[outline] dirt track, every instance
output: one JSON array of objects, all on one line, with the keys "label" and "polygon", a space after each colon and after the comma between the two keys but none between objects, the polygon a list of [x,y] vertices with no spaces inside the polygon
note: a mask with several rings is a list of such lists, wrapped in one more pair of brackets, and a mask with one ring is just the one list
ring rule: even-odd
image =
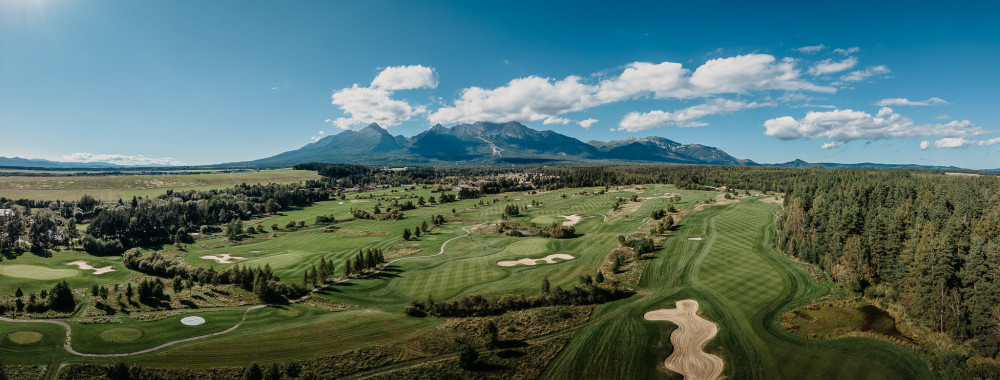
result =
[{"label": "dirt track", "polygon": [[694,300],[681,300],[676,303],[678,307],[671,309],[661,309],[648,312],[643,317],[648,320],[665,320],[675,323],[678,327],[671,335],[670,341],[675,350],[665,359],[664,364],[667,369],[682,374],[686,380],[712,380],[718,378],[722,371],[725,362],[717,356],[703,352],[704,345],[717,334],[718,329],[715,324],[697,315],[698,302]]}]

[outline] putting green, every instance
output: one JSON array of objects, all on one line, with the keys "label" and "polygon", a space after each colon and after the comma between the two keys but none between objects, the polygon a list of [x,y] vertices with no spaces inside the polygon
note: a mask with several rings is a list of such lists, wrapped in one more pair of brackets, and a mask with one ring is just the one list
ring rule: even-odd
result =
[{"label": "putting green", "polygon": [[25,345],[35,343],[41,341],[44,336],[40,333],[31,331],[19,331],[8,334],[7,338],[13,343],[21,345]]},{"label": "putting green", "polygon": [[126,342],[132,342],[138,340],[143,336],[143,332],[139,329],[123,327],[116,327],[104,331],[99,334],[104,341],[117,343]]},{"label": "putting green", "polygon": [[39,280],[52,280],[71,277],[78,275],[80,271],[72,269],[53,269],[41,266],[33,265],[23,265],[13,264],[11,265],[0,265],[0,275],[11,277],[23,278]]}]

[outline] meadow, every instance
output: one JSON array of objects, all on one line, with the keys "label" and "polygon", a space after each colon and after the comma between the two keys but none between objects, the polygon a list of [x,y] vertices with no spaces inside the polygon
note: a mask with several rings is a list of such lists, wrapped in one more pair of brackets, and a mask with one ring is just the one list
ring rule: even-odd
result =
[{"label": "meadow", "polygon": [[[267,265],[286,283],[303,283],[303,274],[321,259],[334,262],[338,276],[345,262],[361,250],[380,248],[390,257],[415,257],[393,263],[379,274],[334,285],[312,296],[328,304],[350,306],[338,312],[304,303],[247,310],[248,304],[214,308],[182,309],[180,313],[148,321],[119,316],[120,323],[82,323],[83,309],[70,318],[74,349],[88,353],[126,353],[150,348],[171,341],[225,330],[247,319],[232,332],[123,358],[76,357],[63,351],[64,329],[54,325],[0,323],[0,360],[7,364],[50,365],[47,376],[54,377],[60,363],[109,364],[120,360],[153,368],[208,368],[320,358],[375,346],[406,342],[439,333],[455,321],[443,318],[405,316],[402,311],[413,300],[456,300],[473,293],[494,299],[507,294],[538,295],[544,278],[554,287],[569,288],[606,267],[609,253],[619,247],[618,237],[650,232],[650,212],[673,204],[683,216],[676,229],[662,239],[662,249],[631,265],[636,281],[621,284],[637,290],[634,296],[596,306],[586,321],[549,334],[559,342],[569,340],[552,360],[543,362],[543,378],[672,378],[662,363],[672,350],[669,339],[673,324],[644,320],[642,314],[690,297],[701,302],[701,315],[719,325],[719,334],[705,350],[724,358],[726,378],[932,378],[923,361],[910,349],[873,339],[809,340],[789,332],[779,325],[778,315],[830,293],[830,285],[817,283],[804,269],[770,249],[774,216],[782,206],[748,197],[726,202],[718,191],[682,190],[668,184],[611,188],[576,188],[545,192],[516,192],[406,210],[404,220],[351,220],[350,210],[388,204],[392,199],[411,200],[440,196],[429,189],[398,188],[355,194],[247,222],[264,226],[267,231],[232,243],[219,234],[200,236],[182,249],[170,245],[144,248],[146,252],[158,251],[194,266],[221,270],[234,265]],[[0,293],[11,294],[18,284],[29,294],[66,279],[74,289],[126,281],[140,275],[125,269],[117,258],[99,258],[80,253],[55,252],[50,255],[26,254],[0,262]],[[517,204],[522,212],[509,220],[522,223],[561,224],[567,215],[579,215],[575,237],[567,239],[502,236],[479,228],[501,220],[506,205]],[[401,376],[455,356],[416,346],[410,354],[386,361]],[[444,215],[449,221],[412,240],[403,240],[402,229],[414,230],[434,215]],[[542,258],[554,254],[571,255],[573,259],[533,265],[499,266],[498,261]],[[117,271],[95,276],[64,263],[82,259],[96,267],[110,265]],[[616,198],[635,194],[642,200],[622,208],[628,212],[611,214]],[[41,334],[39,341],[15,345],[9,334],[23,331]],[[246,258],[227,265],[201,257],[224,254]],[[206,324],[182,327],[179,318],[192,315],[205,316]],[[319,215],[332,215],[339,221],[331,231],[314,221]],[[305,221],[304,227],[285,228],[289,221]],[[679,202],[666,197],[679,194]]]},{"label": "meadow", "polygon": [[283,170],[265,170],[237,173],[219,173],[136,175],[52,176],[0,176],[0,197],[13,199],[54,200],[78,200],[84,195],[89,195],[99,200],[110,202],[120,199],[130,199],[134,196],[141,197],[155,197],[163,194],[169,189],[176,191],[196,190],[201,191],[226,188],[243,183],[290,183],[319,178],[314,171]]}]

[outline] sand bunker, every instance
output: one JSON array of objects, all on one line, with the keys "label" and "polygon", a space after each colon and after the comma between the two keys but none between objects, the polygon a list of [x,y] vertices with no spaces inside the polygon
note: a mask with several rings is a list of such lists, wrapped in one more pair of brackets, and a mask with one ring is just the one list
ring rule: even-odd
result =
[{"label": "sand bunker", "polygon": [[582,220],[582,217],[578,215],[574,214],[572,215],[561,215],[557,216],[566,219],[567,220],[562,223],[563,226],[572,226],[578,223]]},{"label": "sand bunker", "polygon": [[217,261],[218,263],[225,264],[232,263],[238,260],[243,260],[247,257],[236,256],[232,256],[229,254],[223,254],[219,255],[212,255],[202,256],[199,258]]},{"label": "sand bunker", "polygon": [[342,205],[346,203],[344,202],[340,201],[342,202],[338,202],[338,205]]},{"label": "sand bunker", "polygon": [[688,240],[697,241],[699,241],[704,240],[702,238],[698,237],[691,237],[693,238],[688,238]]},{"label": "sand bunker", "polygon": [[205,319],[201,317],[197,316],[189,316],[191,317],[186,317],[182,319],[181,318],[181,323],[188,326],[193,326],[200,325],[204,323],[205,323]]},{"label": "sand bunker", "polygon": [[539,261],[543,261],[548,264],[552,264],[556,263],[555,259],[570,260],[574,259],[574,257],[570,255],[566,254],[553,254],[540,259],[536,259],[526,258],[514,261],[501,261],[496,264],[499,266],[506,267],[510,267],[518,265],[536,265]]},{"label": "sand bunker", "polygon": [[671,334],[670,341],[674,348],[670,356],[665,359],[664,364],[667,369],[683,375],[685,379],[690,380],[702,379],[709,380],[716,379],[722,373],[724,362],[717,356],[703,352],[704,345],[717,334],[718,329],[715,324],[697,315],[698,301],[688,299],[677,301],[677,307],[673,309],[663,309],[647,312],[643,317],[648,320],[666,320],[674,323],[679,327]]},{"label": "sand bunker", "polygon": [[70,262],[66,265],[76,266],[83,270],[93,270],[95,275],[99,275],[101,274],[115,271],[112,266],[107,266],[100,268],[96,268],[86,263],[86,261],[80,260],[76,261]]}]

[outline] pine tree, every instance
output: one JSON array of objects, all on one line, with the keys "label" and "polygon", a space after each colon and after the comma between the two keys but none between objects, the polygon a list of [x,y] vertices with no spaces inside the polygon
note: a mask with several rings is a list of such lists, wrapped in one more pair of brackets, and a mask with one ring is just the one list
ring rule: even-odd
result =
[{"label": "pine tree", "polygon": [[550,292],[550,283],[547,277],[544,277],[542,281],[541,287],[541,291],[544,295]]},{"label": "pine tree", "polygon": [[244,371],[242,377],[243,380],[263,380],[263,375],[262,370],[258,364],[254,362],[248,367]]},{"label": "pine tree", "polygon": [[405,228],[402,233],[402,236],[404,240],[410,240],[411,234],[410,230],[407,228]]},{"label": "pine tree", "polygon": [[344,270],[344,277],[347,278],[351,276],[352,264],[351,260],[352,259],[348,258],[345,263]]},{"label": "pine tree", "polygon": [[20,298],[23,297],[24,293],[20,285],[16,288],[14,295],[16,298]]}]

